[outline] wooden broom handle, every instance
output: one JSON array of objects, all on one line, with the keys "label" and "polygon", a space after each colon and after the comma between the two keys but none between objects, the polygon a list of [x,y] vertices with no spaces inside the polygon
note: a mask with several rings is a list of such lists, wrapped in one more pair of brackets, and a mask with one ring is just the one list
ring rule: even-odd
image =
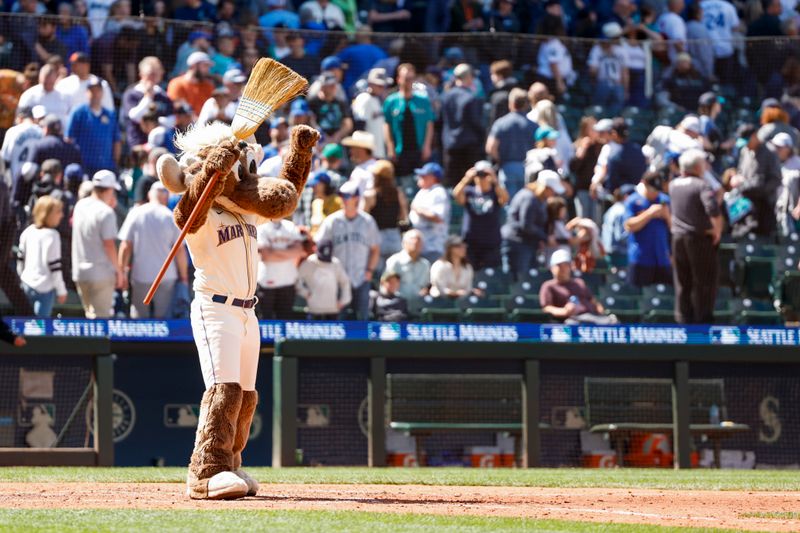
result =
[{"label": "wooden broom handle", "polygon": [[172,261],[176,255],[189,231],[200,212],[200,207],[205,204],[214,186],[221,176],[221,172],[215,172],[207,184],[197,203],[195,205],[179,236],[162,266],[143,301],[144,305],[150,304],[162,280]]}]

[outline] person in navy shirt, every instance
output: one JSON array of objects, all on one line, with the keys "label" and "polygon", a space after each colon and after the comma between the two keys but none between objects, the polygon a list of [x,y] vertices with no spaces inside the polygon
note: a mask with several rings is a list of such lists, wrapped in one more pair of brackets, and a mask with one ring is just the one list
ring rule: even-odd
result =
[{"label": "person in navy shirt", "polygon": [[93,76],[88,84],[89,102],[74,109],[70,116],[67,131],[67,137],[80,147],[83,161],[83,166],[89,175],[104,169],[116,172],[121,146],[115,111],[102,107],[103,92],[102,79]]},{"label": "person in navy shirt", "polygon": [[632,284],[640,287],[655,284],[672,284],[673,280],[670,252],[670,197],[663,192],[663,179],[660,172],[647,172],[636,187],[636,191],[625,200],[625,219],[624,226],[628,233],[628,245],[629,279]]}]

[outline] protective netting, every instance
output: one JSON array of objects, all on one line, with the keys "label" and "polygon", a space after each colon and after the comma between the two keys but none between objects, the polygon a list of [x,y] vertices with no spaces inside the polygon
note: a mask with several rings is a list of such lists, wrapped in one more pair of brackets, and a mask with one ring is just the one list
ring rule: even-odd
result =
[{"label": "protective netting", "polygon": [[[500,155],[484,151],[496,118],[507,111],[508,92],[514,86],[526,91],[530,99],[524,110],[544,133],[548,127],[558,131],[555,156],[534,163],[525,179],[535,179],[541,163],[556,167],[569,187],[563,194],[565,216],[555,206],[542,227],[548,238],[545,252],[526,265],[546,271],[553,248],[566,247],[582,258],[575,266],[608,310],[623,321],[672,322],[675,295],[669,286],[658,302],[623,279],[623,291],[613,289],[636,253],[630,252],[621,239],[620,203],[610,182],[605,195],[589,194],[600,144],[590,131],[596,119],[621,117],[630,143],[645,145],[646,162],[668,178],[677,174],[676,157],[688,147],[670,132],[691,132],[690,140],[710,155],[712,180],[728,194],[718,199],[725,222],[721,247],[716,254],[698,247],[691,253],[718,265],[719,285],[712,319],[721,323],[788,323],[796,320],[796,224],[791,159],[776,163],[767,176],[763,167],[755,170],[741,161],[748,130],[739,130],[747,122],[770,130],[758,139],[771,139],[774,134],[787,133],[796,144],[800,47],[792,35],[790,14],[784,14],[787,36],[665,40],[642,8],[642,26],[625,26],[624,42],[612,37],[614,53],[601,53],[610,40],[578,37],[608,34],[606,27],[565,8],[566,34],[537,25],[548,17],[529,6],[519,7],[523,30],[538,27],[539,35],[479,31],[471,33],[384,33],[297,30],[260,22],[243,10],[217,23],[129,16],[125,3],[116,7],[108,18],[69,18],[0,13],[0,66],[3,70],[4,114],[0,117],[0,133],[13,126],[19,95],[39,83],[41,71],[51,72],[60,90],[72,100],[26,95],[33,122],[42,122],[42,113],[55,114],[67,131],[77,103],[84,98],[86,79],[74,79],[77,72],[102,78],[103,106],[113,112],[102,124],[119,147],[73,131],[63,132],[79,148],[77,154],[59,153],[61,175],[19,139],[3,153],[8,199],[0,198],[0,309],[30,316],[34,298],[20,289],[20,280],[13,270],[21,233],[30,223],[36,198],[51,195],[61,198],[67,209],[58,229],[61,238],[61,265],[69,292],[65,302],[56,302],[53,314],[80,316],[85,312],[73,285],[71,208],[80,195],[80,184],[98,169],[112,169],[124,188],[118,195],[116,213],[119,227],[134,204],[146,201],[147,157],[157,146],[170,150],[172,135],[200,119],[222,118],[222,113],[202,112],[206,102],[225,108],[231,97],[225,75],[240,67],[245,78],[257,58],[267,56],[281,59],[314,81],[324,71],[335,74],[342,107],[316,102],[319,83],[313,86],[306,105],[288,106],[275,117],[286,117],[290,125],[308,121],[324,133],[314,171],[325,169],[335,190],[355,165],[345,149],[340,154],[340,167],[324,167],[321,147],[340,142],[352,129],[371,129],[363,113],[354,117],[349,131],[336,128],[356,109],[355,99],[369,87],[368,76],[371,67],[383,68],[387,94],[396,91],[398,66],[407,62],[417,68],[412,92],[430,100],[432,135],[430,145],[408,161],[396,159],[397,183],[410,201],[417,195],[418,185],[409,173],[428,160],[445,163],[443,181],[449,192],[448,234],[467,234],[465,211],[479,208],[456,199],[452,189],[478,160],[489,159],[500,179],[511,174]],[[516,271],[479,291],[481,299],[460,302],[447,314],[414,312],[436,307],[408,299],[409,315],[441,321],[441,315],[463,321],[546,320],[536,293],[513,284],[531,273]],[[468,64],[475,84],[470,88],[481,102],[480,115],[467,133],[474,137],[472,145],[451,146],[458,125],[449,124],[444,102],[455,83],[457,65]],[[521,256],[503,245],[499,234],[468,242],[468,258],[476,270],[475,286],[487,270],[515,270],[514,261]],[[213,63],[202,80],[208,90],[197,94],[168,87],[187,73],[189,55],[205,52]],[[281,142],[280,121],[265,125],[256,134],[258,141],[277,150]],[[128,317],[134,293],[120,289],[114,301],[114,315]],[[156,57],[160,67],[144,86],[138,71],[143,57]],[[760,176],[768,193],[763,198],[732,177],[738,173],[747,179]],[[150,108],[140,108],[139,90],[157,84],[162,89]],[[312,227],[310,202],[303,202],[294,219],[300,227]],[[593,238],[590,223],[565,230],[560,223],[575,216],[591,220],[597,227]],[[399,239],[384,234],[385,256],[400,250]],[[704,24],[711,34],[717,21],[708,5]],[[760,12],[739,13],[744,25],[760,20]],[[671,281],[671,272],[645,272],[660,283]],[[615,69],[625,67],[625,87],[603,85],[621,80]],[[627,184],[636,184],[645,167],[633,170]],[[294,301],[301,316],[305,314],[305,300]],[[368,9],[350,14],[366,21]],[[603,241],[604,257],[599,256],[595,241]],[[81,170],[66,170],[69,163],[81,163]],[[149,14],[156,7],[142,4],[141,12]],[[108,153],[98,154],[91,149],[102,145]],[[422,29],[414,17],[415,24],[396,27]],[[179,310],[169,308],[168,315],[181,316]],[[292,310],[282,310],[281,317],[292,316]],[[714,97],[700,102],[710,90]]]},{"label": "protective netting", "polygon": [[28,356],[24,357],[5,357],[0,368],[0,381],[3,385],[0,391],[0,447],[25,448],[89,448],[93,446],[90,423],[93,419],[93,383],[92,360],[88,357],[60,357]]},{"label": "protective netting", "polygon": [[[549,467],[672,467],[674,459],[672,436],[672,363],[553,362],[541,362],[540,415],[541,465]],[[393,466],[513,466],[521,451],[520,427],[499,426],[521,422],[521,378],[508,362],[460,361],[458,374],[447,374],[452,364],[416,361],[391,361],[395,371],[387,376],[386,432],[387,463]],[[789,364],[694,364],[690,365],[689,397],[692,467],[745,469],[798,468],[797,444],[800,437],[800,416],[795,408],[800,390],[796,367]],[[366,464],[366,389],[367,365],[360,362],[300,360],[298,446],[303,465]]]}]

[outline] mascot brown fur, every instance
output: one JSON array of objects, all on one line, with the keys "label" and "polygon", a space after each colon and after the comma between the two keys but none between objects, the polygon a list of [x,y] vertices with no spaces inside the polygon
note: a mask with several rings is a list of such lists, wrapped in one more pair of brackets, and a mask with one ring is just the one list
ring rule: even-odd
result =
[{"label": "mascot brown fur", "polygon": [[[311,168],[312,150],[320,136],[316,130],[302,125],[293,127],[290,148],[278,177],[262,177],[257,174],[257,167],[263,153],[259,145],[234,140],[230,127],[218,123],[199,127],[178,138],[175,144],[183,151],[180,162],[170,155],[162,156],[157,165],[159,178],[171,192],[183,194],[174,212],[175,223],[183,227],[215,172],[223,173],[189,231],[187,243],[198,273],[195,277],[192,324],[207,388],[202,399],[194,449],[190,460],[187,493],[192,499],[226,499],[256,494],[259,484],[241,469],[242,457],[259,397],[254,389],[260,338],[249,341],[225,336],[240,326],[238,320],[245,320],[244,330],[248,336],[259,335],[251,303],[253,298],[250,280],[256,269],[257,253],[241,253],[241,247],[228,249],[230,254],[239,253],[243,264],[232,277],[229,269],[215,275],[216,262],[236,260],[236,256],[223,257],[226,252],[222,238],[216,243],[217,229],[223,221],[234,225],[233,237],[242,237],[247,246],[255,246],[246,238],[257,224],[288,216],[295,210]],[[226,379],[221,370],[232,366],[234,378]],[[195,318],[195,304],[203,317],[202,324]],[[223,316],[215,322],[206,316],[214,313]],[[210,367],[204,367],[204,357],[210,360]],[[242,346],[238,351],[230,347],[238,343]],[[245,309],[235,308],[237,299]],[[237,283],[245,288],[236,293]]]}]

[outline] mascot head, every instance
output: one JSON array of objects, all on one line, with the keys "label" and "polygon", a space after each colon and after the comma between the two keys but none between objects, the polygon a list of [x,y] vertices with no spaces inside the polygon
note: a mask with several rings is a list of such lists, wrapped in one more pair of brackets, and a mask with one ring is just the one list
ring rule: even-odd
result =
[{"label": "mascot head", "polygon": [[182,151],[179,161],[169,154],[162,155],[157,162],[157,175],[168,190],[178,195],[187,191],[194,180],[204,172],[204,162],[216,160],[233,151],[238,160],[224,179],[224,188],[216,199],[217,204],[232,212],[256,214],[269,219],[281,218],[289,215],[295,209],[310,169],[313,146],[319,138],[318,132],[308,126],[297,126],[293,128],[290,149],[284,158],[280,177],[262,177],[256,172],[264,156],[261,146],[254,142],[230,142],[234,137],[231,127],[220,122],[196,127],[176,137],[175,145]]}]

